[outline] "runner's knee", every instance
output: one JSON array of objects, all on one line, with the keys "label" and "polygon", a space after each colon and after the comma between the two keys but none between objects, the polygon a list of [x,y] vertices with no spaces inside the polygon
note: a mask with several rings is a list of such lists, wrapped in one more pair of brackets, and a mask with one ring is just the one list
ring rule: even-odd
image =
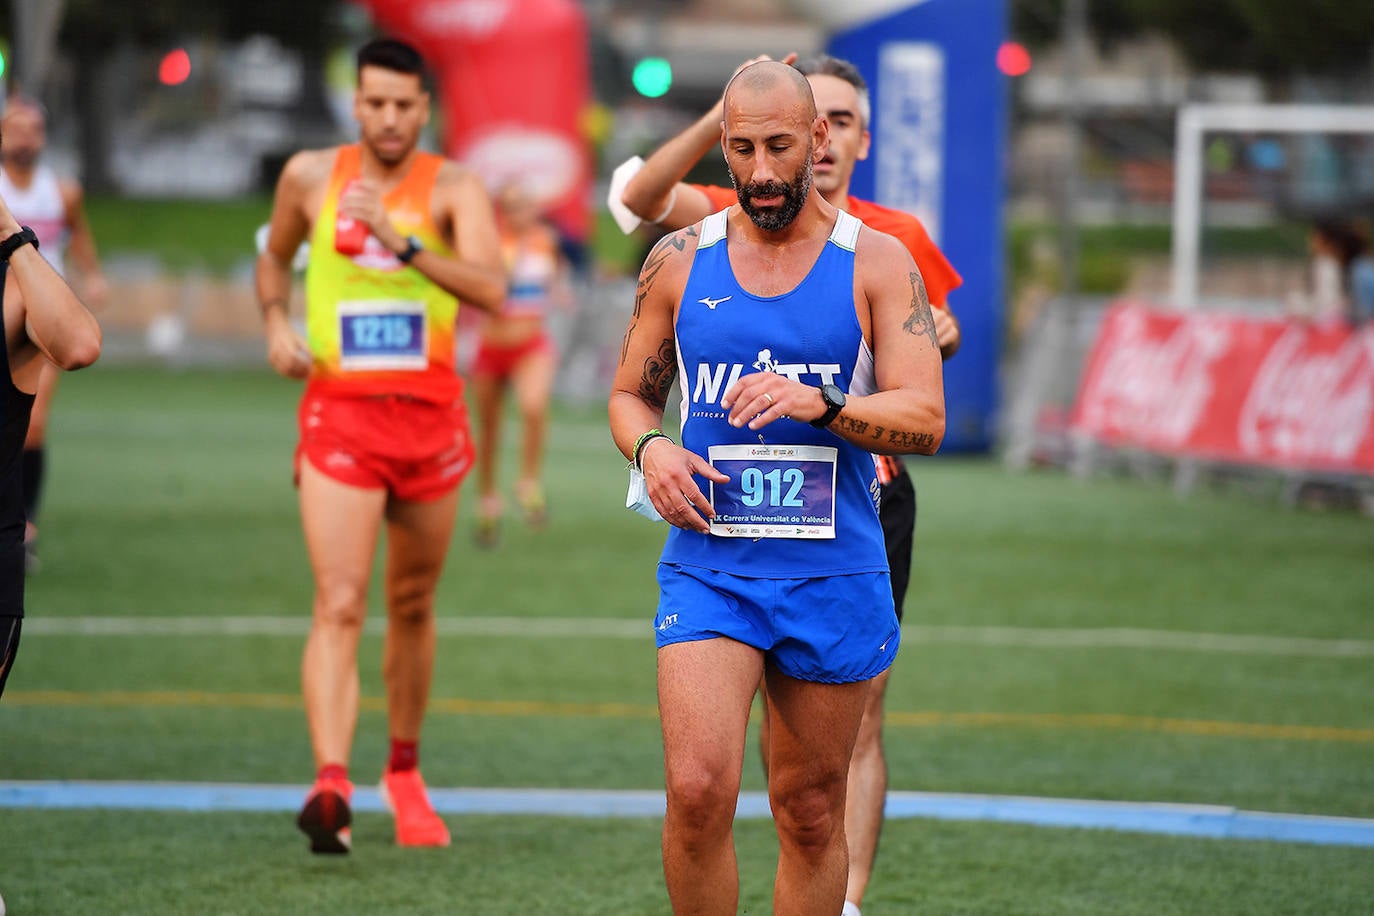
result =
[{"label": "runner's knee", "polygon": [[429,576],[421,577],[406,577],[388,585],[388,617],[391,622],[406,625],[415,625],[426,623],[433,617],[434,595],[434,580]]},{"label": "runner's knee", "polygon": [[770,799],[779,836],[802,849],[822,850],[828,848],[837,830],[843,831],[843,805],[845,773],[841,772],[814,779],[791,783],[784,781],[770,790]]},{"label": "runner's knee", "polygon": [[669,808],[678,827],[691,833],[706,834],[728,828],[733,819],[739,790],[738,780],[730,778],[724,767],[719,771],[699,766],[685,771],[675,769],[667,781],[667,796]]},{"label": "runner's knee", "polygon": [[314,607],[315,624],[342,629],[352,629],[361,630],[366,614],[367,591],[365,587],[354,583],[338,583],[318,586]]}]

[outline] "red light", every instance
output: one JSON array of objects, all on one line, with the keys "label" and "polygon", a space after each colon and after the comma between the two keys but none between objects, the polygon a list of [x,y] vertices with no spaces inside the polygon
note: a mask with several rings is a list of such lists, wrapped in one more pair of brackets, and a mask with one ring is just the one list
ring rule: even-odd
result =
[{"label": "red light", "polygon": [[999,71],[1010,77],[1019,77],[1025,75],[1031,68],[1032,62],[1030,53],[1021,43],[1010,41],[1002,44],[998,50],[996,60]]},{"label": "red light", "polygon": [[164,85],[172,86],[182,84],[189,78],[191,71],[191,63],[188,52],[184,49],[179,48],[169,52],[162,58],[158,70],[158,79]]}]

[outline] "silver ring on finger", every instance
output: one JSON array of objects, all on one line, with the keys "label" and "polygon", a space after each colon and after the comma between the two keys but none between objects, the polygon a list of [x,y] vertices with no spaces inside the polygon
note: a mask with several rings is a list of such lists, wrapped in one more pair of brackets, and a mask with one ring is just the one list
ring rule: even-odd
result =
[{"label": "silver ring on finger", "polygon": [[764,391],[763,396],[767,401],[770,407],[774,405],[774,399],[771,393],[765,392]]}]

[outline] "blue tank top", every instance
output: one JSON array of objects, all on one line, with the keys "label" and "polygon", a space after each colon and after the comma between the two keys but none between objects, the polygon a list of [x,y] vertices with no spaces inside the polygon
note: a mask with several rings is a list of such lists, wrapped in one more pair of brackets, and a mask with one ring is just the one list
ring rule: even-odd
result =
[{"label": "blue tank top", "polygon": [[732,477],[727,485],[714,485],[699,476],[697,482],[718,512],[711,534],[671,529],[661,559],[666,563],[703,567],[746,577],[799,578],[888,570],[877,506],[878,488],[872,456],[827,430],[819,430],[802,421],[779,419],[756,431],[731,427],[719,401],[734,381],[747,372],[772,371],[809,385],[832,384],[859,396],[874,391],[873,359],[857,319],[853,294],[855,249],[862,223],[843,211],[810,272],[790,293],[767,297],[750,294],[736,281],[727,252],[727,211],[721,211],[703,220],[695,256],[674,325],[681,394],[681,443]]}]

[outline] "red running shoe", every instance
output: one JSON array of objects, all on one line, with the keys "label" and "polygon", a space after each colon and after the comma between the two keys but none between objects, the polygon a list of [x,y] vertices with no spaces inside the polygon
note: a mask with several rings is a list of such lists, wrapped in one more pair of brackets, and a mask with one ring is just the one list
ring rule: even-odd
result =
[{"label": "red running shoe", "polygon": [[380,784],[381,799],[386,807],[395,817],[397,845],[412,847],[448,847],[451,841],[449,830],[430,804],[425,786],[418,769],[400,771],[385,771]]},{"label": "red running shoe", "polygon": [[297,818],[297,827],[311,839],[311,852],[326,854],[345,854],[351,850],[351,810],[350,806],[353,784],[344,778],[317,779]]}]

